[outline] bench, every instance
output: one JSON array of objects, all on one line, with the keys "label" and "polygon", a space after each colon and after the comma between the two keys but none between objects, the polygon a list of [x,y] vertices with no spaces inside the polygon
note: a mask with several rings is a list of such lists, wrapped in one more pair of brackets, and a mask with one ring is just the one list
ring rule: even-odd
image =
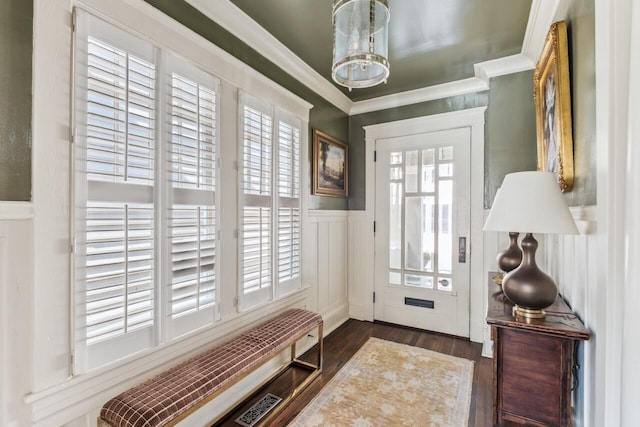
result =
[{"label": "bench", "polygon": [[[274,379],[292,365],[303,367],[311,371],[304,381],[285,399],[278,405],[277,410],[285,407],[288,402],[318,376],[322,368],[323,342],[323,323],[320,315],[303,309],[290,309],[250,329],[227,342],[205,351],[112,398],[102,407],[97,426],[124,427],[143,426],[147,427],[172,426],[179,422],[284,350],[290,347],[290,361],[255,388],[252,393]],[[318,352],[317,365],[296,359],[296,342],[314,330],[318,328]]]}]

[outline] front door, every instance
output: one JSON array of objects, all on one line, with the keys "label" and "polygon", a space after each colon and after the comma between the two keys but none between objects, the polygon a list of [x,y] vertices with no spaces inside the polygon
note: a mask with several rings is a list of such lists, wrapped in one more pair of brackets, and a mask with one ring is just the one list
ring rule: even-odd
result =
[{"label": "front door", "polygon": [[376,186],[375,281],[374,319],[383,321],[465,337],[469,337],[469,290],[470,276],[468,254],[470,223],[470,128],[455,129],[376,140]]}]

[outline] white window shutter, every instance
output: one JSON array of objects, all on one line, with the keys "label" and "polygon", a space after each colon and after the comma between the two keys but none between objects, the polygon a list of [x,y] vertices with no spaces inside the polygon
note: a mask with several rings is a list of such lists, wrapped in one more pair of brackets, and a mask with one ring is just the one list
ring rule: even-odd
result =
[{"label": "white window shutter", "polygon": [[278,284],[276,292],[278,296],[288,293],[300,287],[301,227],[300,216],[300,155],[301,125],[300,120],[292,117],[283,112],[278,112],[278,212],[277,227],[278,237],[277,250]]},{"label": "white window shutter", "polygon": [[168,254],[162,258],[169,260],[167,299],[168,326],[167,337],[172,338],[213,323],[218,316],[218,289],[216,279],[217,220],[216,209],[217,129],[218,118],[217,97],[219,82],[214,77],[170,55],[167,62],[170,91],[168,98],[168,133],[167,174],[171,186],[167,220],[168,230]]},{"label": "white window shutter", "polygon": [[273,184],[273,155],[273,116],[272,107],[260,102],[247,94],[241,92],[239,110],[241,127],[240,178],[241,182],[239,198],[240,204],[239,208],[240,216],[239,245],[240,279],[239,300],[240,308],[244,309],[267,301],[273,297],[273,264],[274,260],[273,247]]},{"label": "white window shutter", "polygon": [[[87,53],[76,63],[77,79],[84,83],[76,95],[78,135],[76,146],[75,214],[77,243],[75,251],[76,303],[76,324],[75,333],[80,370],[89,369],[153,345],[153,330],[155,322],[155,221],[154,203],[156,108],[156,70],[153,47],[131,36],[120,34],[118,30],[98,20],[85,15],[82,22],[86,24],[77,36],[79,51]],[[122,45],[130,45],[134,49],[128,50]]]},{"label": "white window shutter", "polygon": [[245,309],[283,295],[300,288],[301,228],[300,179],[301,119],[259,101],[245,93],[240,93],[241,138],[240,227],[239,237],[240,281],[239,297],[240,309]]}]

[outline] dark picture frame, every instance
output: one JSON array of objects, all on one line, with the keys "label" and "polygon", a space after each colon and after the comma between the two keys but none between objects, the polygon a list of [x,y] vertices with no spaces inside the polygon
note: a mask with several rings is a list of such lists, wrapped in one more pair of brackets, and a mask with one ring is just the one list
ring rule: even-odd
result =
[{"label": "dark picture frame", "polygon": [[313,195],[319,195],[337,197],[348,197],[348,146],[343,142],[321,131],[313,129]]},{"label": "dark picture frame", "polygon": [[537,148],[538,170],[552,172],[556,175],[560,188],[564,192],[570,191],[573,185],[574,176],[571,105],[567,31],[566,22],[562,21],[553,24],[548,32],[542,54],[536,66],[534,74],[534,94],[536,113],[537,135]]}]

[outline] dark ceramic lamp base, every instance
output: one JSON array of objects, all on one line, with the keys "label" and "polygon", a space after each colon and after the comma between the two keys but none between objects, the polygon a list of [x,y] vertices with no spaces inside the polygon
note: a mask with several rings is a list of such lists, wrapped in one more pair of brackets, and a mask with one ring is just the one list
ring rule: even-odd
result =
[{"label": "dark ceramic lamp base", "polygon": [[522,252],[518,245],[518,239],[519,233],[515,232],[510,232],[509,235],[510,243],[508,248],[502,252],[499,253],[496,258],[499,268],[506,273],[510,272],[516,268],[521,264],[522,258]]},{"label": "dark ceramic lamp base", "polygon": [[503,280],[502,288],[505,295],[516,307],[514,307],[514,313],[518,316],[526,318],[544,318],[546,314],[543,309],[553,304],[557,296],[557,287],[554,280],[538,268],[535,261],[535,254],[538,244],[531,233],[527,233],[521,243],[523,251],[523,260],[519,267],[506,274]]}]

